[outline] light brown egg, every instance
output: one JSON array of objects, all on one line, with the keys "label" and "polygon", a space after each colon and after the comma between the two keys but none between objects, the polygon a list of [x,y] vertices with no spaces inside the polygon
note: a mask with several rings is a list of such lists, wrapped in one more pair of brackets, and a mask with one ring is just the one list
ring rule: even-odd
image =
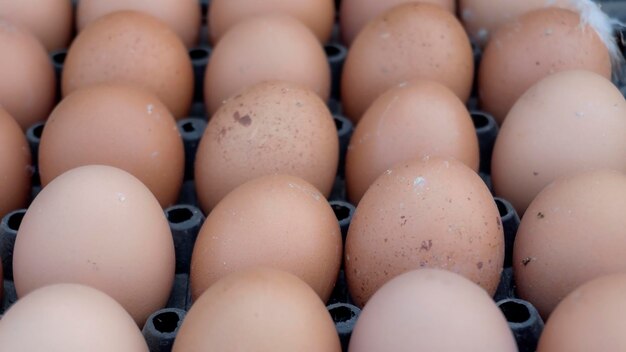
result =
[{"label": "light brown egg", "polygon": [[295,19],[284,15],[266,15],[245,20],[232,27],[213,49],[206,71],[204,85],[205,102],[210,116],[214,113],[224,101],[250,86],[268,80],[282,80],[300,84],[316,92],[326,102],[330,92],[330,70],[324,50],[315,36],[307,27]]},{"label": "light brown egg", "polygon": [[144,183],[164,207],[174,204],[177,200],[183,179],[185,158],[182,140],[174,119],[165,106],[151,93],[134,87],[116,84],[100,84],[78,90],[68,96],[53,111],[43,131],[39,148],[39,166],[42,185],[46,186],[55,178],[70,169],[83,165],[100,164],[118,167],[132,174]]},{"label": "light brown egg", "polygon": [[579,287],[567,296],[557,307],[546,324],[539,341],[537,352],[554,352],[565,351],[572,352],[597,351],[618,351],[626,349],[626,338],[623,332],[623,328],[626,323],[626,295],[626,275],[624,273],[604,276],[590,281]]},{"label": "light brown egg", "polygon": [[531,302],[545,319],[563,298],[577,287],[587,281],[601,275],[626,271],[626,264],[622,257],[626,249],[626,219],[624,215],[626,208],[626,173],[609,170],[598,170],[560,179],[543,189],[530,205],[523,217],[515,241],[513,262],[518,293],[520,297]]},{"label": "light brown egg", "polygon": [[452,90],[462,101],[466,101],[470,93],[474,71],[472,51],[469,40],[461,24],[454,15],[437,5],[418,3],[409,3],[394,7],[370,22],[359,34],[352,45],[343,68],[341,87],[342,102],[345,114],[355,122],[378,96],[393,86],[416,78],[429,79],[442,83]]},{"label": "light brown egg", "polygon": [[495,143],[492,160],[492,177],[495,193],[509,200],[515,207],[519,214],[523,214],[527,206],[543,187],[559,177],[581,171],[599,168],[612,168],[626,173],[626,102],[618,89],[608,79],[588,71],[564,71],[547,77],[533,86],[521,97],[508,114]]},{"label": "light brown egg", "polygon": [[40,288],[17,301],[0,320],[0,346],[7,351],[56,351],[77,352],[84,351],[103,352],[107,351],[130,352],[148,352],[148,347],[138,327],[120,304],[105,294],[91,287],[74,284],[58,284]]},{"label": "light brown egg", "polygon": [[73,169],[56,178],[38,194],[26,212],[18,231],[13,256],[13,273],[17,295],[21,298],[37,288],[56,283],[76,283],[88,285],[103,291],[119,302],[141,327],[148,316],[165,305],[173,285],[175,262],[172,235],[163,211],[155,197],[140,181],[125,171],[108,166],[92,165]]},{"label": "light brown egg", "polygon": [[494,293],[499,282],[504,260],[504,237],[498,209],[488,189],[476,172],[454,159],[427,158],[402,163],[387,171],[372,184],[358,205],[347,234],[345,253],[345,268],[350,293],[357,304],[361,306],[384,284],[398,275],[410,270],[422,268],[440,268],[461,274],[479,285],[490,294]]},{"label": "light brown egg", "polygon": [[479,152],[477,136],[472,120],[465,106],[451,90],[437,82],[425,80],[417,80],[391,88],[375,100],[358,123],[350,141],[346,157],[346,178],[348,195],[353,203],[357,204],[365,192],[378,176],[395,164],[407,160],[429,156],[454,157],[477,172],[479,163]]},{"label": "light brown egg", "polygon": [[405,273],[391,280],[377,291],[361,312],[350,340],[349,352],[395,351],[399,352],[424,351],[454,352],[459,351],[484,351],[517,352],[517,345],[505,318],[492,299],[481,287],[461,276],[444,270],[428,269],[421,269]]},{"label": "light brown egg", "polygon": [[4,110],[0,106],[0,218],[12,211],[26,206],[30,194],[31,178],[33,171],[31,164],[31,153],[23,131],[14,119]]},{"label": "light brown egg", "polygon": [[566,9],[549,8],[532,11],[499,28],[487,45],[483,54],[479,70],[478,83],[481,108],[493,115],[500,125],[519,97],[534,84],[546,76],[561,71],[574,69],[589,70],[610,79],[611,75],[611,59],[607,47],[593,27],[582,20],[578,13]]},{"label": "light brown egg", "polygon": [[332,318],[323,303],[311,288],[295,276],[286,272],[263,268],[255,268],[228,275],[216,283],[194,302],[177,335],[172,352],[205,351],[225,351],[229,350],[248,351],[274,351],[279,352],[306,351],[317,352],[321,351],[340,352],[341,348]]},{"label": "light brown egg", "polygon": [[303,0],[293,1],[271,0],[212,0],[209,9],[209,34],[213,43],[215,43],[234,25],[243,20],[258,16],[272,14],[285,14],[294,17],[303,23],[313,32],[320,42],[325,43],[330,37],[335,18],[335,4],[333,0]]},{"label": "light brown egg", "polygon": [[149,14],[161,20],[169,25],[172,30],[174,30],[185,44],[189,48],[197,45],[201,27],[201,8],[197,0],[108,0],[104,1],[98,0],[80,0],[77,5],[76,14],[77,25],[78,31],[82,31],[88,24],[104,15],[117,11],[124,10],[133,10]]},{"label": "light brown egg", "polygon": [[328,300],[337,278],[342,256],[342,241],[340,229],[335,215],[329,204],[314,186],[297,177],[285,175],[272,175],[255,179],[238,187],[226,196],[208,215],[197,238],[192,256],[190,280],[192,297],[196,299],[208,288],[226,274],[254,266],[266,266],[288,271],[298,276],[313,288],[323,301]]},{"label": "light brown egg", "polygon": [[24,29],[5,20],[0,15],[0,48],[2,48],[2,55],[0,55],[0,83],[0,108],[4,108],[18,123],[24,131],[36,122],[44,121],[54,106],[56,95],[56,80],[54,70],[45,48],[36,38]]},{"label": "light brown egg", "polygon": [[[342,0],[340,4],[340,14],[339,18],[340,22],[341,34],[343,42],[350,45],[361,30],[368,22],[397,5],[410,2],[415,2],[415,0],[388,0],[384,1],[376,0]],[[422,0],[418,2],[436,4],[455,14],[456,10],[456,1],[452,0]]]},{"label": "light brown egg", "polygon": [[65,48],[69,45],[72,36],[73,16],[73,11],[71,1],[67,0],[0,0],[0,17],[22,26],[30,31],[45,47],[49,51],[57,50]]},{"label": "light brown egg", "polygon": [[62,91],[63,97],[80,88],[99,83],[122,83],[134,85],[152,92],[163,102],[177,119],[184,117],[187,113],[192,102],[194,81],[192,65],[186,48],[178,36],[164,23],[149,15],[133,11],[121,11],[104,16],[93,22],[78,35],[68,51],[62,76]]},{"label": "light brown egg", "polygon": [[207,214],[228,192],[241,184],[256,177],[277,173],[285,173],[300,177],[316,186],[324,196],[328,196],[332,188],[337,168],[339,152],[339,145],[335,123],[326,105],[314,92],[294,84],[285,82],[263,82],[252,87],[226,102],[211,118],[198,147],[195,163],[195,178],[198,197],[202,207]]}]

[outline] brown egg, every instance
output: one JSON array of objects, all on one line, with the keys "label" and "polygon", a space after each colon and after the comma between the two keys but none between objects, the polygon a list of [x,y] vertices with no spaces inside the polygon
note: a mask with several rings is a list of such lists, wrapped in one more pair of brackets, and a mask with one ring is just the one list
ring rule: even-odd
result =
[{"label": "brown egg", "polygon": [[531,301],[545,319],[563,298],[578,286],[589,280],[601,275],[619,272],[626,272],[626,263],[623,259],[623,254],[626,250],[626,219],[624,215],[626,208],[626,174],[620,172],[607,170],[598,170],[560,179],[545,188],[532,202],[523,217],[516,237],[513,260],[518,293],[522,298]]},{"label": "brown egg", "polygon": [[56,94],[56,82],[54,70],[45,48],[36,38],[25,30],[5,20],[0,17],[0,47],[3,51],[0,60],[0,108],[4,108],[18,123],[24,131],[36,122],[44,121],[54,106]]},{"label": "brown egg", "polygon": [[444,270],[422,269],[408,272],[394,278],[377,291],[361,312],[350,340],[349,352],[388,351],[434,351],[445,352],[468,351],[484,351],[517,352],[517,346],[506,320],[490,296],[480,287],[461,276]]},{"label": "brown egg", "polygon": [[263,82],[252,87],[226,102],[211,118],[198,147],[195,163],[195,178],[198,197],[202,207],[207,214],[227,193],[247,181],[260,176],[277,173],[285,173],[300,177],[313,184],[326,196],[330,194],[336,174],[339,152],[339,145],[335,123],[326,105],[314,92],[294,84],[285,82]]},{"label": "brown egg", "polygon": [[148,187],[164,207],[174,204],[177,200],[183,179],[185,157],[181,138],[174,119],[165,106],[151,93],[134,87],[116,84],[99,84],[75,91],[62,101],[53,111],[43,131],[39,149],[39,165],[42,185],[46,185],[67,170],[83,165],[100,164],[118,167],[134,175]]},{"label": "brown egg", "polygon": [[492,162],[492,180],[496,194],[505,198],[513,204],[519,214],[523,214],[527,206],[542,188],[557,178],[580,171],[598,168],[611,168],[626,172],[626,102],[618,89],[607,79],[588,71],[565,71],[547,77],[529,89],[518,101],[511,110],[501,128],[494,147]]},{"label": "brown egg", "polygon": [[175,262],[172,236],[163,211],[155,197],[140,181],[125,171],[108,166],[93,165],[73,169],[56,178],[40,192],[28,209],[18,230],[13,256],[13,273],[17,295],[21,298],[37,288],[56,283],[80,283],[100,289],[118,301],[131,315],[140,327],[152,312],[164,306],[170,294],[174,277]]},{"label": "brown egg", "polygon": [[88,24],[104,15],[117,11],[124,10],[133,10],[149,14],[161,20],[169,25],[171,29],[176,32],[188,48],[197,45],[201,27],[201,8],[197,0],[109,0],[105,1],[97,0],[80,0],[77,5],[77,15],[76,15],[78,31],[82,31]]},{"label": "brown egg", "polygon": [[204,85],[205,102],[210,116],[214,113],[224,101],[248,87],[260,82],[270,80],[285,80],[303,85],[317,93],[324,101],[328,99],[330,90],[330,70],[324,50],[315,36],[307,27],[295,19],[284,15],[266,15],[245,20],[232,27],[220,40],[213,50],[206,71]]},{"label": "brown egg", "polygon": [[69,44],[72,36],[73,14],[71,1],[67,0],[0,0],[0,17],[27,28],[34,35],[35,35],[48,51],[51,51],[66,48]]},{"label": "brown egg", "polygon": [[[339,18],[340,22],[341,32],[343,42],[350,45],[361,30],[368,22],[397,5],[410,2],[415,2],[415,0],[388,0],[384,1],[376,0],[342,0],[340,4],[340,14]],[[453,14],[455,14],[456,8],[456,0],[422,0],[418,2],[435,4],[441,6]]]},{"label": "brown egg", "polygon": [[480,46],[484,46],[488,41],[490,36],[496,29],[505,24],[513,21],[518,17],[533,10],[550,7],[568,8],[572,10],[576,9],[573,1],[569,0],[527,0],[523,1],[513,0],[502,0],[498,1],[488,0],[459,0],[459,13],[465,27],[471,39]]},{"label": "brown egg", "polygon": [[148,352],[148,347],[139,329],[127,312],[114,299],[99,291],[87,286],[72,284],[58,284],[41,288],[20,299],[5,314],[0,321],[0,346],[7,351],[56,351],[77,352],[82,351],[103,352],[107,351],[128,352]]},{"label": "brown egg", "polygon": [[345,114],[355,122],[379,95],[395,85],[416,78],[430,79],[446,85],[464,102],[469,97],[474,71],[472,51],[468,38],[461,24],[454,15],[437,5],[417,3],[409,3],[394,7],[370,22],[359,34],[353,43],[343,68],[341,87],[342,102]]},{"label": "brown egg", "polygon": [[341,348],[336,330],[331,317],[323,303],[311,288],[295,276],[286,272],[269,269],[256,268],[238,272],[225,277],[213,285],[193,304],[178,333],[173,348],[172,352],[205,351],[225,351],[229,350],[248,351],[283,351],[340,352]]},{"label": "brown egg", "polygon": [[288,271],[296,275],[310,285],[324,301],[328,299],[334,286],[340,266],[342,253],[342,240],[339,225],[332,209],[323,196],[309,183],[296,177],[285,175],[272,175],[255,179],[240,186],[227,195],[209,214],[200,231],[192,254],[190,278],[192,297],[197,298],[209,287],[226,274],[246,268],[261,265]]},{"label": "brown egg", "polygon": [[330,37],[335,18],[335,4],[333,0],[306,0],[292,1],[270,0],[212,0],[209,9],[209,32],[212,42],[215,43],[234,25],[243,20],[262,15],[275,14],[285,14],[294,17],[304,24],[313,32],[320,42],[325,43]]},{"label": "brown egg", "polygon": [[0,106],[0,168],[1,172],[0,183],[0,219],[8,213],[12,211],[26,206],[30,194],[32,170],[30,149],[23,131],[14,119],[4,110]]},{"label": "brown egg", "polygon": [[186,48],[178,36],[164,23],[149,15],[133,11],[121,11],[104,16],[93,22],[78,35],[72,44],[66,57],[62,77],[62,89],[64,97],[80,88],[98,83],[124,83],[138,86],[155,93],[177,119],[186,116],[192,102],[194,81],[192,65]]},{"label": "brown egg", "polygon": [[503,232],[497,207],[488,189],[476,172],[454,159],[426,158],[400,164],[387,171],[372,184],[359,203],[348,231],[345,252],[345,268],[350,292],[356,303],[361,306],[385,283],[401,273],[414,269],[427,267],[444,269],[461,274],[482,287],[490,294],[494,293],[499,282],[504,260],[504,243]]},{"label": "brown egg", "polygon": [[595,351],[620,351],[626,349],[626,338],[623,332],[623,328],[626,323],[626,295],[626,277],[624,273],[605,276],[590,281],[579,287],[571,293],[560,303],[552,314],[543,331],[537,348],[537,352],[556,352],[565,351],[572,352]]},{"label": "brown egg", "polygon": [[362,196],[375,179],[388,169],[400,162],[429,155],[434,156],[454,157],[477,172],[479,163],[479,152],[477,136],[472,120],[465,106],[451,90],[437,82],[424,80],[417,80],[409,83],[404,83],[389,90],[375,100],[358,123],[351,139],[346,158],[346,178],[348,195],[354,204],[358,203]]},{"label": "brown egg", "polygon": [[590,23],[582,22],[579,14],[570,10],[555,8],[547,8],[530,12],[499,28],[487,45],[483,54],[478,77],[479,93],[481,108],[492,114],[500,124],[519,97],[534,84],[543,78],[555,72],[574,69],[589,70],[607,78],[611,78],[611,59],[607,47]]}]

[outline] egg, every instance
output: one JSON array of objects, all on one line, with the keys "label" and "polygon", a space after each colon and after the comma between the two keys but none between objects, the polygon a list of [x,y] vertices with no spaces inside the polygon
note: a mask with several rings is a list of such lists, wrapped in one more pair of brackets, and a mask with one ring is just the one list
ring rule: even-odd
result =
[{"label": "egg", "polygon": [[557,178],[576,172],[598,168],[611,168],[626,172],[626,103],[620,91],[608,80],[592,72],[575,70],[560,72],[547,77],[530,88],[517,102],[510,111],[502,125],[494,146],[491,168],[491,174],[495,193],[511,202],[519,214],[523,214],[527,206],[542,188]]},{"label": "egg", "polygon": [[498,209],[487,187],[474,171],[455,159],[432,157],[400,163],[382,174],[367,190],[357,207],[348,231],[345,250],[345,267],[349,289],[354,301],[361,306],[386,282],[406,271],[422,268],[441,268],[461,274],[482,287],[489,294],[493,295],[499,282],[504,260],[504,236]]},{"label": "egg", "polygon": [[408,3],[395,7],[372,20],[359,34],[349,50],[343,69],[341,81],[341,93],[344,113],[355,122],[378,96],[393,86],[416,78],[429,79],[442,83],[452,90],[462,101],[466,101],[470,93],[474,71],[472,51],[469,40],[461,24],[454,15],[437,5],[421,3]]},{"label": "egg", "polygon": [[607,46],[593,25],[577,13],[570,10],[557,8],[548,8],[529,12],[515,20],[499,28],[490,40],[483,53],[478,75],[478,84],[480,105],[482,109],[492,114],[500,124],[519,97],[536,82],[549,75],[560,71],[576,69],[592,71],[610,80],[611,74],[611,57]]},{"label": "egg", "polygon": [[56,178],[39,193],[26,212],[18,231],[13,254],[13,273],[17,295],[21,298],[38,288],[55,283],[74,283],[88,285],[103,291],[120,303],[130,314],[138,325],[142,325],[150,314],[166,304],[173,284],[175,264],[173,240],[164,212],[155,197],[140,181],[125,171],[108,166],[92,165],[73,169]]},{"label": "egg", "polygon": [[524,1],[512,0],[501,0],[497,1],[489,0],[459,0],[459,9],[460,17],[471,39],[480,46],[484,46],[488,41],[490,36],[496,29],[505,24],[515,21],[517,17],[533,10],[550,7],[557,7],[575,10],[576,8],[573,4],[582,1],[560,0],[528,0]]},{"label": "egg", "polygon": [[332,31],[335,18],[335,4],[333,0],[307,0],[291,1],[269,0],[212,0],[210,4],[208,16],[209,33],[213,43],[217,43],[222,36],[234,25],[242,20],[251,18],[257,16],[271,14],[285,14],[293,17],[305,24],[315,35],[322,44],[328,41]]},{"label": "egg", "polygon": [[313,91],[289,82],[263,82],[253,86],[226,102],[211,118],[199,144],[195,162],[195,178],[198,197],[203,210],[207,212],[212,208],[229,192],[239,185],[256,177],[276,173],[286,173],[303,178],[317,187],[325,197],[330,194],[336,174],[339,154],[339,144],[335,123],[325,103]]},{"label": "egg", "polygon": [[143,12],[151,15],[161,20],[169,25],[171,29],[177,33],[186,46],[190,48],[197,45],[201,27],[201,7],[197,0],[109,0],[105,1],[97,0],[80,0],[77,5],[76,12],[77,27],[79,32],[83,30],[88,24],[101,17],[107,14],[122,10],[133,10]]},{"label": "egg", "polygon": [[39,39],[47,51],[52,51],[66,48],[69,44],[72,37],[73,15],[73,11],[71,1],[67,0],[0,0],[0,17],[17,24],[21,25]]},{"label": "egg", "polygon": [[537,350],[539,352],[569,351],[573,352],[592,351],[619,351],[626,348],[626,339],[623,333],[623,327],[626,322],[626,298],[623,294],[626,290],[626,275],[622,273],[605,276],[589,281],[572,292],[559,304],[551,316],[542,333]]},{"label": "egg", "polygon": [[362,310],[350,339],[349,352],[390,351],[437,351],[442,352],[465,351],[486,351],[517,352],[516,342],[505,318],[489,295],[480,287],[461,276],[444,270],[428,269],[421,269],[405,273],[393,279],[380,288]]},{"label": "egg", "polygon": [[351,138],[346,157],[346,177],[347,189],[350,200],[356,204],[375,179],[386,170],[400,162],[429,155],[454,157],[477,172],[479,163],[479,151],[477,135],[471,118],[463,102],[448,88],[437,82],[425,80],[416,80],[408,83],[399,85],[387,91],[375,100],[359,121]]},{"label": "egg", "polygon": [[31,164],[31,153],[24,133],[16,121],[4,110],[0,106],[0,168],[1,172],[0,183],[0,218],[12,211],[26,206],[30,193],[31,183],[31,179],[33,171]]},{"label": "egg", "polygon": [[42,185],[46,186],[55,178],[70,169],[83,165],[100,164],[118,167],[132,174],[144,183],[156,197],[162,206],[166,207],[176,202],[182,185],[185,159],[183,143],[174,119],[163,103],[153,94],[135,87],[117,84],[98,84],[77,90],[61,101],[51,114],[41,136],[39,151],[39,166]]},{"label": "egg", "polygon": [[6,313],[0,321],[0,346],[6,351],[62,351],[73,352],[86,351],[101,352],[108,351],[131,352],[148,352],[148,347],[139,329],[127,312],[114,299],[91,287],[74,284],[58,284],[41,288],[18,300]]},{"label": "egg", "polygon": [[90,24],[76,37],[67,54],[62,75],[62,92],[64,97],[78,89],[98,83],[123,83],[137,86],[152,92],[166,105],[175,118],[179,119],[185,117],[192,103],[194,79],[191,61],[185,46],[177,35],[164,23],[149,15],[134,11],[119,11],[102,17]]},{"label": "egg", "polygon": [[333,289],[341,263],[342,251],[342,239],[338,222],[330,205],[314,186],[299,178],[287,175],[271,175],[252,180],[238,187],[226,196],[208,215],[198,235],[192,254],[190,280],[192,298],[196,299],[208,288],[228,273],[255,266],[266,266],[291,272],[310,285],[323,301],[327,301]]},{"label": "egg", "polygon": [[[389,0],[385,1],[373,0],[342,0],[340,4],[340,14],[339,16],[342,40],[349,46],[361,30],[368,22],[397,5],[410,2],[414,2],[414,0]],[[418,2],[435,4],[441,6],[453,14],[455,14],[456,8],[456,1],[452,0],[422,0]]]},{"label": "egg", "polygon": [[286,15],[266,15],[245,20],[232,27],[221,39],[218,44],[214,47],[206,69],[204,84],[204,96],[209,114],[212,115],[224,101],[250,86],[268,80],[282,80],[300,84],[316,92],[326,102],[330,93],[330,70],[324,50],[315,35],[303,24],[297,20]]},{"label": "egg", "polygon": [[195,301],[185,318],[174,343],[172,352],[203,351],[224,351],[228,350],[249,351],[307,351],[316,352],[321,351],[340,352],[341,348],[332,318],[319,298],[309,286],[293,275],[286,272],[264,268],[253,268],[228,275],[217,282]]},{"label": "egg", "polygon": [[597,170],[578,174],[559,179],[543,189],[530,205],[522,218],[514,243],[513,262],[517,291],[520,297],[531,302],[545,319],[563,298],[581,284],[600,275],[621,272],[626,272],[626,265],[621,254],[626,250],[626,220],[623,215],[626,210],[626,173],[609,170]]},{"label": "egg", "polygon": [[37,122],[44,121],[54,106],[56,94],[56,80],[54,70],[45,47],[31,34],[26,30],[0,17],[0,47],[3,51],[0,60],[0,106],[13,117],[24,131]]}]

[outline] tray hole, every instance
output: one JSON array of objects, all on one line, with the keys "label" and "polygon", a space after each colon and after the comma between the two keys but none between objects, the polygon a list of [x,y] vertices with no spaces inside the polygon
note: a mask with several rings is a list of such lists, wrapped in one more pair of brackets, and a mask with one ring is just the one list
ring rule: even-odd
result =
[{"label": "tray hole", "polygon": [[170,223],[179,224],[189,220],[194,216],[193,212],[189,209],[185,207],[179,207],[181,208],[176,208],[168,210],[167,213],[167,218]]},{"label": "tray hole", "polygon": [[350,216],[350,209],[347,207],[340,204],[332,204],[331,206],[333,210],[338,221],[342,221],[348,219]]},{"label": "tray hole", "polygon": [[350,307],[341,305],[342,306],[333,307],[330,311],[331,316],[334,322],[345,322],[349,321],[355,317],[355,313],[354,312]]},{"label": "tray hole", "polygon": [[22,221],[25,214],[25,211],[20,211],[14,213],[10,215],[7,222],[9,229],[13,230],[14,231],[18,231]]},{"label": "tray hole", "polygon": [[530,313],[525,305],[514,301],[508,301],[501,304],[500,307],[501,310],[505,316],[508,322],[515,323],[522,323],[528,321],[530,318]]},{"label": "tray hole", "polygon": [[153,323],[157,331],[164,333],[171,333],[175,331],[178,327],[180,319],[177,313],[173,312],[164,312],[157,315],[153,318]]}]

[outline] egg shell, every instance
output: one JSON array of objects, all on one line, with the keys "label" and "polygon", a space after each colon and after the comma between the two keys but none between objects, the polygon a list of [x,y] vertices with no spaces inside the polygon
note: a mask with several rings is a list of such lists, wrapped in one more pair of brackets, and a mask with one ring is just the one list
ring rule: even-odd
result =
[{"label": "egg shell", "polygon": [[13,273],[17,294],[20,298],[40,287],[64,282],[85,284],[101,290],[115,299],[131,314],[138,325],[142,325],[147,317],[155,310],[164,306],[168,299],[174,278],[175,262],[172,236],[162,209],[154,196],[140,181],[125,171],[108,166],[92,165],[73,169],[56,178],[39,193],[26,212],[18,231],[13,254]]},{"label": "egg shell", "polygon": [[626,210],[626,177],[624,173],[611,170],[598,170],[560,179],[543,189],[530,205],[522,219],[515,241],[513,260],[518,295],[534,304],[545,320],[563,298],[577,287],[587,281],[602,275],[626,271],[626,265],[622,255],[626,249],[626,220],[623,215]]},{"label": "egg shell", "polygon": [[201,8],[196,0],[109,0],[105,1],[97,0],[81,0],[77,2],[76,13],[77,28],[79,32],[96,19],[116,11],[125,10],[133,10],[143,12],[151,15],[161,20],[169,25],[179,36],[186,46],[190,48],[197,45],[201,28]]},{"label": "egg shell", "polygon": [[330,194],[336,174],[339,154],[338,138],[334,121],[326,105],[315,93],[303,87],[288,82],[262,82],[250,88],[226,102],[211,118],[198,147],[195,165],[195,178],[198,197],[204,211],[208,213],[228,192],[247,181],[260,176],[276,173],[285,173],[300,177],[315,185],[325,197]]},{"label": "egg shell", "polygon": [[618,351],[626,349],[626,339],[623,333],[623,327],[626,323],[626,295],[626,275],[622,273],[605,276],[589,281],[576,289],[566,297],[557,307],[552,314],[544,329],[538,345],[537,352],[548,352],[565,351],[578,352],[595,350],[600,351]]},{"label": "egg shell", "polygon": [[[376,0],[342,0],[340,4],[340,14],[339,16],[342,40],[348,45],[350,45],[362,29],[368,22],[397,5],[415,1],[413,0],[388,0],[384,1]],[[422,0],[418,2],[435,4],[441,6],[453,14],[456,12],[456,1],[452,0]]]},{"label": "egg shell", "polygon": [[57,284],[38,289],[17,301],[0,320],[0,346],[7,351],[60,351],[73,352],[86,351],[101,352],[108,351],[131,352],[148,352],[148,347],[136,324],[120,304],[102,292],[90,287],[76,284]]},{"label": "egg shell", "polygon": [[31,155],[29,147],[24,134],[17,122],[4,110],[0,106],[0,217],[4,217],[7,214],[12,211],[26,206],[30,192],[32,172]]},{"label": "egg shell", "polygon": [[246,88],[260,82],[271,80],[282,80],[300,84],[316,92],[326,102],[330,93],[330,69],[323,48],[313,33],[303,24],[297,20],[286,15],[265,15],[242,21],[230,29],[213,49],[205,74],[204,87],[205,101],[209,114],[213,114],[227,99],[239,93]]},{"label": "egg shell", "polygon": [[327,42],[330,37],[335,18],[335,4],[333,0],[304,0],[292,1],[270,0],[212,0],[210,4],[208,16],[209,32],[212,42],[216,43],[232,26],[245,19],[270,14],[285,14],[293,17],[305,24],[315,35],[321,43]]},{"label": "egg shell", "polygon": [[557,178],[577,172],[599,168],[609,168],[626,172],[626,101],[618,89],[609,80],[591,72],[574,70],[560,72],[547,77],[530,88],[514,105],[501,128],[494,147],[491,174],[495,192],[499,196],[506,198],[513,204],[520,215],[524,214],[525,209],[542,188]]},{"label": "egg shell", "polygon": [[56,94],[56,80],[52,64],[49,59],[47,51],[37,39],[25,29],[18,26],[0,17],[0,47],[3,51],[0,60],[0,107],[7,111],[18,123],[24,131],[38,121],[44,121],[54,106]]},{"label": "egg shell", "polygon": [[611,74],[611,59],[607,48],[593,27],[582,20],[579,14],[570,10],[557,8],[546,8],[532,11],[501,27],[496,31],[483,52],[478,75],[478,84],[480,104],[482,109],[492,114],[500,125],[511,108],[523,93],[542,78],[560,71],[576,69],[592,71],[610,80]]},{"label": "egg shell", "polygon": [[312,289],[296,276],[283,271],[265,268],[253,268],[228,275],[217,282],[196,300],[189,311],[179,331],[172,352],[237,350],[241,351],[320,351],[337,352],[341,351],[340,342],[331,317],[323,303]]},{"label": "egg shell", "polygon": [[312,185],[297,177],[286,175],[271,175],[258,178],[239,186],[225,197],[208,215],[198,235],[192,255],[190,276],[192,297],[196,299],[208,288],[226,274],[249,267],[262,265],[288,271],[296,275],[309,284],[323,301],[327,301],[333,289],[341,263],[342,251],[342,240],[339,225],[332,209],[321,193]]},{"label": "egg shell", "polygon": [[52,180],[66,171],[75,167],[92,164],[100,164],[118,167],[132,174],[143,182],[152,192],[163,207],[174,204],[177,200],[183,179],[185,157],[181,138],[175,120],[165,106],[155,95],[135,87],[117,84],[97,84],[75,91],[58,104],[50,116],[42,134],[39,149],[39,169],[43,186],[49,184]]},{"label": "egg shell", "polygon": [[393,86],[416,78],[429,79],[442,83],[451,89],[463,102],[468,99],[472,84],[474,68],[472,51],[469,40],[461,24],[455,16],[438,5],[419,3],[407,3],[395,7],[372,20],[359,34],[352,45],[343,68],[341,91],[344,113],[355,122],[378,96]]},{"label": "egg shell", "polygon": [[348,231],[345,250],[345,267],[350,293],[357,304],[361,306],[385,283],[403,272],[425,267],[446,269],[460,274],[481,286],[491,295],[495,293],[503,266],[504,254],[504,236],[498,209],[487,187],[474,171],[454,159],[425,158],[401,163],[381,175],[369,188],[358,205]]},{"label": "egg shell", "polygon": [[356,205],[373,181],[386,170],[402,161],[428,156],[454,157],[477,172],[479,164],[479,151],[477,135],[471,118],[465,106],[451,90],[437,82],[425,80],[416,80],[390,89],[375,100],[359,121],[353,134],[346,156],[346,177],[348,196]]},{"label": "egg shell", "polygon": [[391,280],[379,289],[363,309],[351,337],[349,348],[349,352],[390,351],[438,351],[442,352],[463,351],[503,351],[517,352],[516,343],[504,317],[490,296],[480,287],[461,276],[444,270],[428,269],[421,269],[405,273]]},{"label": "egg shell", "polygon": [[67,0],[22,0],[18,1],[10,0],[0,0],[0,17],[22,26],[38,38],[40,42],[44,45],[47,51],[52,51],[66,48],[69,44],[72,38],[73,16],[73,11],[71,2]]},{"label": "egg shell", "polygon": [[184,117],[188,112],[192,101],[194,80],[191,61],[185,46],[176,33],[165,23],[147,14],[134,11],[119,11],[99,18],[89,25],[75,38],[65,58],[62,76],[62,92],[64,97],[80,88],[99,83],[121,83],[134,85],[152,92],[163,102],[177,119]]}]

